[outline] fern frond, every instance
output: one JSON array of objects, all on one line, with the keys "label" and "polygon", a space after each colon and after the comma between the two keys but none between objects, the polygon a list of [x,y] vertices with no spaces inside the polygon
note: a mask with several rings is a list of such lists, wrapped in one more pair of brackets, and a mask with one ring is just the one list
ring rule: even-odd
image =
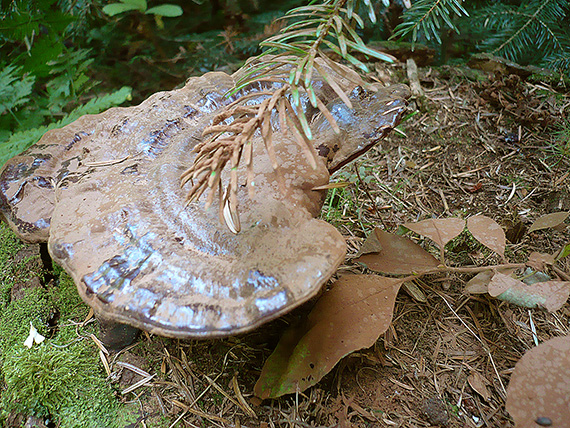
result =
[{"label": "fern frond", "polygon": [[86,114],[97,114],[111,107],[119,105],[126,101],[131,99],[132,88],[124,87],[114,92],[95,98],[83,105],[78,107],[66,115],[60,120],[51,124],[14,133],[4,142],[0,142],[0,167],[4,165],[6,161],[22,152],[29,147],[34,144],[49,130],[60,128],[69,124]]},{"label": "fern frond", "polygon": [[0,115],[1,115],[8,111],[11,111],[20,105],[24,104],[29,101],[28,96],[31,94],[33,86],[35,82],[35,77],[28,75],[22,75],[22,67],[18,67],[10,65],[0,71]]}]

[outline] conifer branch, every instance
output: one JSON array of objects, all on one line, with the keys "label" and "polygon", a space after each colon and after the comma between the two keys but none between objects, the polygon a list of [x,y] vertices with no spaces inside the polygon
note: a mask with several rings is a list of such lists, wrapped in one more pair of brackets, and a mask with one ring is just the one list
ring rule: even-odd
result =
[{"label": "conifer branch", "polygon": [[[316,152],[311,142],[313,136],[301,101],[306,100],[326,118],[335,132],[340,132],[338,125],[317,92],[313,84],[317,79],[325,82],[348,107],[353,107],[346,93],[346,81],[374,90],[356,72],[350,73],[328,55],[332,51],[364,72],[368,72],[367,66],[348,52],[354,51],[383,60],[391,62],[395,59],[389,55],[369,49],[355,31],[354,25],[364,27],[364,20],[354,11],[360,2],[356,0],[326,0],[322,3],[300,7],[289,11],[283,18],[289,24],[277,34],[263,41],[260,46],[266,49],[261,55],[248,61],[238,73],[242,76],[228,94],[236,96],[242,93],[238,99],[222,109],[210,125],[203,130],[204,141],[196,146],[197,155],[193,165],[181,175],[181,184],[193,183],[187,197],[187,203],[194,202],[209,188],[206,207],[212,205],[216,191],[220,201],[220,215],[232,231],[239,232],[238,199],[238,167],[243,159],[245,163],[248,189],[253,193],[253,138],[256,132],[260,133],[273,168],[278,172],[278,165],[271,121],[278,119],[280,132],[290,132],[295,143],[299,145],[312,168],[317,168]],[[230,164],[230,178],[226,190],[222,189],[222,174],[228,163]],[[363,0],[371,20],[375,22],[374,12],[370,0]],[[255,83],[261,83],[270,88],[266,92],[250,91]],[[245,100],[258,99],[258,104],[245,106]]]}]

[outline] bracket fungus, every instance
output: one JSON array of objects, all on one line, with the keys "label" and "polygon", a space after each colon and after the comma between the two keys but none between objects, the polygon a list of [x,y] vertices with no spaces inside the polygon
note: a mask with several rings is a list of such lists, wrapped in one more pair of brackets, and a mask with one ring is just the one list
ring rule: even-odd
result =
[{"label": "bracket fungus", "polygon": [[[64,128],[47,132],[38,143],[6,163],[0,174],[0,211],[6,222],[26,242],[47,243],[50,256],[72,276],[83,299],[100,319],[170,337],[182,338],[219,337],[245,332],[281,315],[313,297],[345,258],[345,240],[334,227],[317,218],[327,190],[312,190],[328,183],[330,173],[373,146],[398,124],[409,94],[406,86],[398,85],[372,92],[344,83],[355,108],[349,110],[325,82],[315,85],[341,129],[336,134],[324,117],[305,100],[303,106],[312,130],[317,167],[311,167],[303,151],[289,133],[279,130],[279,121],[272,117],[273,137],[279,169],[274,171],[258,131],[253,138],[255,192],[251,192],[240,182],[238,193],[241,212],[241,232],[235,235],[219,219],[216,210],[205,210],[203,200],[186,203],[187,186],[181,186],[181,175],[196,158],[193,148],[201,141],[203,132],[223,106],[245,93],[260,91],[260,84],[253,85],[230,97],[224,95],[232,88],[237,77],[216,71],[189,79],[183,88],[154,94],[138,106],[111,109],[101,114],[84,116]],[[251,98],[249,103],[260,102],[266,94]]]}]

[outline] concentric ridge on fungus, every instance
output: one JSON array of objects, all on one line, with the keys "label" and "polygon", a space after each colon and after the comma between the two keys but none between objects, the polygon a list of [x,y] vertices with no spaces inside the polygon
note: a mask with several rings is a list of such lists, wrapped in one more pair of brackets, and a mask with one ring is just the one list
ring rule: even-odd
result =
[{"label": "concentric ridge on fungus", "polygon": [[238,196],[241,209],[241,232],[236,235],[219,222],[217,209],[205,210],[201,200],[185,204],[190,183],[181,188],[180,177],[196,157],[193,149],[222,106],[230,102],[224,95],[234,84],[235,76],[214,72],[190,79],[182,89],[155,94],[138,106],[112,109],[97,115],[88,115],[61,129],[50,131],[35,145],[6,164],[0,174],[0,212],[19,237],[29,242],[47,242],[50,255],[72,275],[81,296],[102,318],[170,337],[216,337],[247,331],[286,312],[313,297],[345,258],[345,241],[334,227],[316,218],[320,211],[326,191],[311,189],[328,183],[330,172],[371,147],[397,125],[409,94],[405,86],[394,86],[370,93],[344,83],[356,107],[350,111],[323,82],[315,85],[342,131],[335,135],[327,121],[305,101],[303,105],[310,121],[318,160],[316,169],[310,166],[302,150],[288,132],[280,132],[277,120],[273,124],[273,139],[285,192],[280,186],[260,136],[253,137],[255,192],[250,195],[240,181]]}]

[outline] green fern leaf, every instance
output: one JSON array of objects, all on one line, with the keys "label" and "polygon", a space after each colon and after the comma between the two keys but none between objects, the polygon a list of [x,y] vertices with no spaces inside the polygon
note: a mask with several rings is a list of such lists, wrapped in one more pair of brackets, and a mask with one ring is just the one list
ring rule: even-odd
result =
[{"label": "green fern leaf", "polygon": [[35,82],[35,77],[28,75],[22,75],[22,67],[16,67],[11,65],[4,68],[0,73],[0,115],[12,110],[25,103],[30,99],[27,97],[31,94],[33,86]]},{"label": "green fern leaf", "polygon": [[87,103],[73,110],[60,120],[49,125],[14,133],[4,142],[0,143],[0,166],[3,166],[10,158],[19,154],[29,147],[34,144],[49,130],[60,128],[69,124],[86,114],[97,114],[111,107],[119,105],[126,101],[131,99],[132,88],[124,87],[119,90],[109,94],[93,99]]}]

